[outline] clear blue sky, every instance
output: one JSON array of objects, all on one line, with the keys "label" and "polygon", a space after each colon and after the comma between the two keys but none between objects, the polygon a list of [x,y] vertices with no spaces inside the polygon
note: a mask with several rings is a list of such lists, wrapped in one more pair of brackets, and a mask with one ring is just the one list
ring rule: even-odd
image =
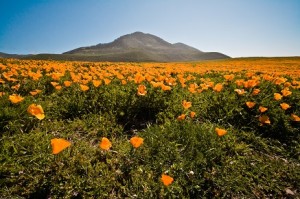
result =
[{"label": "clear blue sky", "polygon": [[15,0],[0,0],[0,52],[24,54],[33,53],[61,53],[79,47],[110,42],[122,35],[138,31],[153,34],[171,43],[181,42],[197,48],[203,51],[218,51],[233,57],[250,56],[300,56],[300,0],[16,0]]}]

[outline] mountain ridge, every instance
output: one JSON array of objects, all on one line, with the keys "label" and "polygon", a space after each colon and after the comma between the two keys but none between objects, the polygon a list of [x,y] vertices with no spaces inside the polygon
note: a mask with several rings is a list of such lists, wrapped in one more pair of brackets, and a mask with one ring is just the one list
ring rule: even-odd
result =
[{"label": "mountain ridge", "polygon": [[[118,61],[141,62],[151,61],[154,62],[167,62],[190,61],[210,60],[217,59],[226,59],[231,57],[218,52],[204,52],[183,43],[178,42],[173,44],[168,42],[157,36],[148,33],[138,32],[140,31],[124,35],[108,43],[100,43],[95,45],[76,48],[61,54],[48,54],[26,55],[14,55],[14,57],[25,59],[46,59],[61,60],[84,61]],[[5,57],[9,57],[9,55],[5,53]]]},{"label": "mountain ridge", "polygon": [[[141,54],[149,58],[147,61],[160,61],[164,62],[173,61],[193,61],[211,59],[221,59],[230,58],[230,57],[221,53],[215,52],[204,52],[199,50],[195,48],[182,43],[178,43],[172,44],[154,35],[147,33],[139,32],[135,32],[130,34],[124,35],[120,37],[109,43],[99,44],[91,46],[77,48],[63,53],[63,54],[74,55],[88,55],[103,56],[106,54],[116,53],[118,57],[121,54],[134,54],[134,52]],[[133,56],[131,61],[141,61],[137,59],[139,58]]]}]

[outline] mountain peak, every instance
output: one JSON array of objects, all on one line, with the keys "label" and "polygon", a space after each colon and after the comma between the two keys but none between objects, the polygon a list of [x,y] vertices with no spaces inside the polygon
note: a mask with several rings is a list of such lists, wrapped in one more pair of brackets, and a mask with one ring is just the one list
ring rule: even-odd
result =
[{"label": "mountain peak", "polygon": [[158,61],[162,62],[175,61],[193,61],[207,59],[220,59],[229,58],[229,57],[220,53],[208,53],[206,58],[206,53],[187,45],[182,43],[178,43],[172,44],[154,35],[138,31],[130,34],[127,34],[120,37],[109,43],[94,45],[96,46],[83,47],[79,48],[63,53],[64,54],[69,54],[79,56],[88,56],[99,57],[100,60],[110,61],[114,60],[121,61]]},{"label": "mountain peak", "polygon": [[169,47],[170,47],[171,44],[156,36],[149,34],[148,34],[141,32],[133,32],[135,33],[128,34],[120,37],[113,42],[120,43],[118,44],[122,43],[123,47],[132,48],[145,48],[149,47],[156,48],[161,48],[162,46]]}]

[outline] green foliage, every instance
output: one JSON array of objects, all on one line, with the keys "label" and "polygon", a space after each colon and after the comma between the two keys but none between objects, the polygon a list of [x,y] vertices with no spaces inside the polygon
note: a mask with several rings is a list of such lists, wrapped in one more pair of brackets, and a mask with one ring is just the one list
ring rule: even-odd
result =
[{"label": "green foliage", "polygon": [[[251,95],[255,87],[246,88],[245,94],[239,95],[234,89],[242,88],[233,83],[238,78],[246,78],[244,73],[238,73],[232,82],[225,82],[222,73],[210,72],[203,75],[194,74],[195,79],[186,80],[187,87],[191,84],[200,84],[207,80],[223,84],[223,89],[219,92],[210,87],[200,92],[192,93],[177,81],[171,90],[164,91],[159,87],[153,87],[149,81],[141,82],[147,89],[147,94],[143,96],[137,95],[137,84],[130,80],[123,86],[118,79],[112,79],[110,84],[96,87],[89,81],[89,90],[83,92],[77,84],[57,90],[51,85],[52,79],[46,75],[37,81],[26,79],[26,84],[22,84],[18,93],[25,97],[24,101],[14,104],[9,101],[8,96],[15,92],[10,89],[14,84],[1,84],[0,91],[5,93],[0,99],[0,196],[6,198],[158,198],[277,198],[298,197],[300,184],[300,144],[299,122],[291,121],[291,113],[299,115],[300,89],[291,88],[292,95],[283,97],[280,101],[274,100],[274,92],[280,93],[284,86],[262,79],[259,84],[260,94],[256,96]],[[71,142],[72,146],[53,156],[50,140],[54,138],[63,138]],[[31,103],[41,104],[44,109],[46,117],[41,121],[26,112]],[[105,151],[98,147],[102,137],[107,137],[112,143],[112,149]],[[144,143],[138,148],[133,148],[129,141],[131,137],[138,135],[144,139]],[[160,179],[162,174],[167,174],[175,179],[170,186],[164,186]],[[216,127],[226,129],[228,133],[220,138],[215,131]],[[267,115],[270,119],[270,124],[262,124],[259,120],[260,115]],[[34,97],[28,93],[34,89],[41,89],[42,93]],[[193,103],[187,110],[182,105],[183,99]],[[67,71],[65,76],[59,81],[60,85],[71,77]],[[292,107],[284,110],[279,106],[284,101]],[[256,103],[252,109],[246,106],[248,100]],[[259,106],[268,107],[267,111],[262,113],[258,110]],[[177,117],[185,113],[186,118],[180,121]],[[189,114],[193,111],[197,114],[194,118]],[[292,191],[294,195],[289,194],[287,190]],[[86,68],[92,67],[87,63]]]}]

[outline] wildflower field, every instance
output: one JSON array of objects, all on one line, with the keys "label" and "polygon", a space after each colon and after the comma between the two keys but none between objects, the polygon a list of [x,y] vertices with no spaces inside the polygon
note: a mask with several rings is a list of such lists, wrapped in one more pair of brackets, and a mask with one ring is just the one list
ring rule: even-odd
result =
[{"label": "wildflower field", "polygon": [[300,173],[300,58],[249,58],[183,63],[128,63],[51,61],[0,59],[0,198],[246,198],[299,198]]}]

